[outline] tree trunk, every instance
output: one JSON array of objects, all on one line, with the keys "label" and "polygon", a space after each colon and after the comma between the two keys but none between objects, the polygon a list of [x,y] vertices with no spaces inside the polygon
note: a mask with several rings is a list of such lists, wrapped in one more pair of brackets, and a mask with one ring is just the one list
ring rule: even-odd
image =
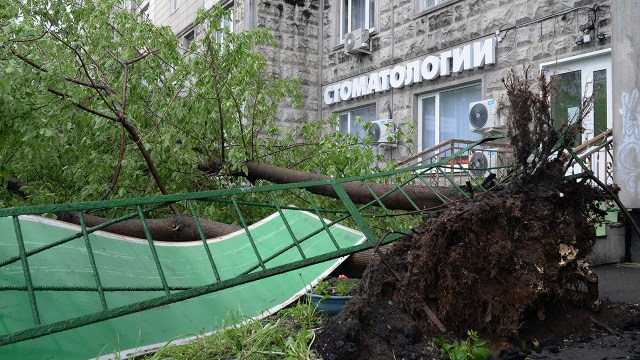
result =
[{"label": "tree trunk", "polygon": [[[411,211],[416,210],[411,201],[422,210],[437,207],[443,204],[442,198],[448,201],[460,199],[463,195],[453,187],[430,187],[419,185],[406,185],[401,188],[410,200],[392,184],[367,183],[355,181],[341,184],[351,200],[356,204],[366,204],[376,200],[373,193],[378,197],[392,190],[397,190],[380,201],[388,210],[400,210]],[[249,181],[264,180],[279,184],[331,180],[331,177],[250,161],[246,163],[248,175],[237,173],[238,176],[246,176]],[[147,219],[152,238],[159,241],[192,241],[201,239],[192,218],[182,215],[175,215],[174,217],[161,219]],[[107,227],[102,230],[135,238],[146,238],[140,219],[131,219]],[[206,239],[228,234],[243,229],[237,226],[200,218],[200,223]],[[315,194],[338,199],[339,197],[331,185],[307,187],[307,190]],[[111,219],[85,214],[85,221],[88,227],[94,227]],[[205,172],[217,172],[222,168],[222,164],[216,160],[207,164],[202,164],[198,167]],[[58,214],[58,220],[79,224],[78,212]],[[376,201],[373,206],[381,206]],[[438,191],[439,197],[433,190]]]},{"label": "tree trunk", "polygon": [[[152,238],[159,241],[174,241],[178,242],[189,241],[193,241],[201,239],[194,222],[193,218],[182,215],[177,215],[173,217],[161,219],[146,219]],[[108,226],[102,230],[109,232],[136,238],[144,239],[146,238],[142,224],[139,219],[130,219],[119,223]],[[240,227],[236,226],[204,219],[199,219],[200,224],[204,234],[207,239],[225,235],[243,229]],[[84,215],[86,226],[92,227],[103,223],[111,219],[86,214]],[[59,220],[79,224],[78,212],[66,212],[68,213],[57,214]]]},{"label": "tree trunk", "polygon": [[[355,181],[341,184],[350,198],[355,204],[366,204],[376,200],[367,186],[379,197],[392,190],[396,189],[396,191],[382,199],[384,206],[391,210],[402,210],[411,211],[416,210],[411,201],[416,204],[420,210],[441,206],[443,202],[429,187],[420,185],[406,185],[401,188],[411,200],[410,200],[392,184],[367,183]],[[284,184],[302,182],[331,180],[332,177],[255,162],[249,160],[246,164],[248,172],[245,176],[252,182],[259,179],[279,184]],[[453,187],[433,187],[442,197],[448,201],[460,199],[463,195]],[[328,185],[308,187],[307,190],[315,194],[335,198],[339,198],[333,187]],[[199,168],[204,171],[214,172],[223,167],[218,163],[212,162],[207,164],[202,164]],[[376,202],[374,206],[380,206]]]},{"label": "tree trunk", "polygon": [[21,190],[22,188],[27,186],[27,184],[22,182],[18,179],[14,177],[9,177],[9,179],[6,188],[8,191],[21,197],[21,198],[26,200],[27,198],[26,194]]}]

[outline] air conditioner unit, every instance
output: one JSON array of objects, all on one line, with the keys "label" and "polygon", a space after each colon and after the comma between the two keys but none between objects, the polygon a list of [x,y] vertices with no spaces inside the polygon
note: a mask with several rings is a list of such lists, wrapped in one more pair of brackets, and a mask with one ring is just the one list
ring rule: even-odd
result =
[{"label": "air conditioner unit", "polygon": [[392,119],[381,119],[377,120],[371,121],[372,125],[371,129],[372,141],[375,144],[383,144],[388,145],[395,146],[396,141],[395,136],[395,125]]},{"label": "air conditioner unit", "polygon": [[470,175],[476,178],[483,178],[489,175],[489,173],[496,173],[502,165],[499,162],[498,155],[498,151],[490,150],[485,150],[483,151],[478,151],[474,152],[469,155],[469,159],[467,167]]},{"label": "air conditioner unit", "polygon": [[493,99],[484,100],[470,103],[469,108],[469,127],[471,131],[479,133],[492,132],[502,132],[506,131],[506,122],[504,118],[498,117],[497,112],[497,102]]},{"label": "air conditioner unit", "polygon": [[369,42],[369,31],[363,28],[359,28],[355,30],[346,34],[344,42],[345,51],[350,54],[356,54],[360,53],[371,54]]}]

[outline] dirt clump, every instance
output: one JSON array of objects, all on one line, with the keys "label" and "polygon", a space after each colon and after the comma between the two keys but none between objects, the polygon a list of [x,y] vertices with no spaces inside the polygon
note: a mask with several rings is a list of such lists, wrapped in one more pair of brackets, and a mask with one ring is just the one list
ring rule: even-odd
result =
[{"label": "dirt clump", "polygon": [[526,313],[532,313],[540,319],[545,317],[545,304],[563,299],[571,299],[589,305],[592,300],[587,291],[577,292],[569,289],[585,289],[579,280],[584,278],[585,268],[578,265],[591,250],[596,235],[591,218],[598,210],[593,204],[601,198],[599,192],[583,183],[565,181],[559,164],[550,164],[545,176],[512,183],[505,187],[492,190],[470,201],[428,216],[412,235],[395,242],[382,261],[365,272],[357,294],[340,313],[321,330],[316,341],[316,348],[325,359],[372,358],[423,358],[426,345],[434,335],[444,335],[428,315],[430,308],[451,336],[462,337],[469,328],[491,337],[509,337],[516,334]]}]

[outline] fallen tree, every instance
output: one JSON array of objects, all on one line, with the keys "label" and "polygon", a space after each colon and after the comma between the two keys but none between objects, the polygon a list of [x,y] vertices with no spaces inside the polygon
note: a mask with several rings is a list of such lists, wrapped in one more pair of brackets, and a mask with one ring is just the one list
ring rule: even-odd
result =
[{"label": "fallen tree", "polygon": [[[160,219],[145,219],[151,236],[154,240],[161,241],[187,241],[202,240],[193,218],[179,214],[168,218]],[[142,222],[137,218],[135,219],[125,220],[108,226],[103,229],[104,231],[136,238],[145,239],[146,237]],[[222,236],[242,229],[241,227],[224,223],[203,219],[199,219],[199,223],[204,235],[206,239]],[[83,214],[86,226],[93,227],[110,221],[113,219],[96,216],[89,214]],[[79,214],[76,212],[66,212],[57,214],[57,219],[63,221],[76,224],[80,224]]]},{"label": "fallen tree", "polygon": [[[0,152],[5,163],[1,170],[17,179],[1,185],[10,192],[0,192],[0,201],[8,205],[76,202],[218,189],[245,183],[226,175],[241,174],[251,181],[262,180],[277,183],[319,180],[370,173],[374,155],[358,136],[331,132],[322,136],[322,128],[335,125],[336,119],[304,123],[296,130],[285,132],[274,120],[280,105],[297,106],[301,99],[295,80],[270,77],[265,58],[254,49],[258,46],[270,46],[274,40],[263,28],[234,33],[220,26],[227,13],[219,6],[199,15],[195,22],[204,31],[190,49],[176,49],[177,39],[168,28],[158,28],[117,1],[91,1],[80,3],[65,0],[52,5],[11,3],[0,14],[3,26],[0,71],[15,74],[0,102],[9,119],[10,128],[0,127],[6,145]],[[412,205],[399,190],[381,200],[388,209],[417,210],[442,205],[442,199],[457,199],[461,194],[451,189],[437,188],[438,196],[424,186],[409,186],[404,190],[417,206]],[[192,231],[174,231],[185,228],[185,210],[172,206],[173,216],[148,222],[152,233],[162,240],[194,240],[200,238]],[[393,185],[355,182],[346,184],[345,191],[356,204],[377,203],[374,199],[394,189]],[[141,237],[141,226],[132,221],[108,229],[124,235]],[[237,227],[211,221],[206,234],[213,236],[235,231]],[[337,198],[332,188],[320,185],[309,190],[320,195]],[[111,213],[94,213],[103,216],[90,224],[106,222]],[[77,223],[78,218],[72,214],[60,218]],[[224,34],[225,45],[216,41],[219,34]],[[209,219],[216,220],[216,211],[208,211]],[[210,205],[195,204],[200,210]],[[326,175],[315,174],[318,168]],[[231,219],[223,213],[220,219]],[[59,11],[60,17],[50,15]]]},{"label": "fallen tree", "polygon": [[523,76],[508,75],[504,80],[508,100],[504,103],[509,109],[509,136],[522,172],[507,185],[497,187],[468,201],[425,217],[422,225],[413,230],[413,235],[394,242],[389,251],[364,272],[357,294],[338,315],[319,331],[313,347],[326,359],[361,358],[365,356],[372,359],[411,358],[425,353],[426,344],[436,336],[462,337],[469,328],[484,334],[505,337],[516,334],[527,314],[545,317],[545,305],[557,301],[579,301],[596,311],[599,307],[597,278],[585,261],[592,248],[595,237],[594,219],[603,214],[597,204],[604,200],[604,193],[590,185],[587,179],[565,180],[568,158],[560,156],[581,129],[582,119],[590,110],[591,99],[585,99],[576,123],[560,129],[554,128],[550,108],[553,86],[541,75],[534,90],[534,80],[526,70]]}]

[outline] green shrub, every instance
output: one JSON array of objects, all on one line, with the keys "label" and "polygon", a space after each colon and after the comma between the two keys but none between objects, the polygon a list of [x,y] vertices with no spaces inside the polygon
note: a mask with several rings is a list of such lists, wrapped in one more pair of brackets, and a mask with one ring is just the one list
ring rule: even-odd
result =
[{"label": "green shrub", "polygon": [[440,348],[440,353],[444,355],[448,355],[451,360],[485,360],[491,355],[491,351],[485,346],[487,341],[478,337],[478,332],[471,330],[467,331],[468,339],[460,341],[456,340],[451,343],[448,343],[438,337],[435,341]]}]

